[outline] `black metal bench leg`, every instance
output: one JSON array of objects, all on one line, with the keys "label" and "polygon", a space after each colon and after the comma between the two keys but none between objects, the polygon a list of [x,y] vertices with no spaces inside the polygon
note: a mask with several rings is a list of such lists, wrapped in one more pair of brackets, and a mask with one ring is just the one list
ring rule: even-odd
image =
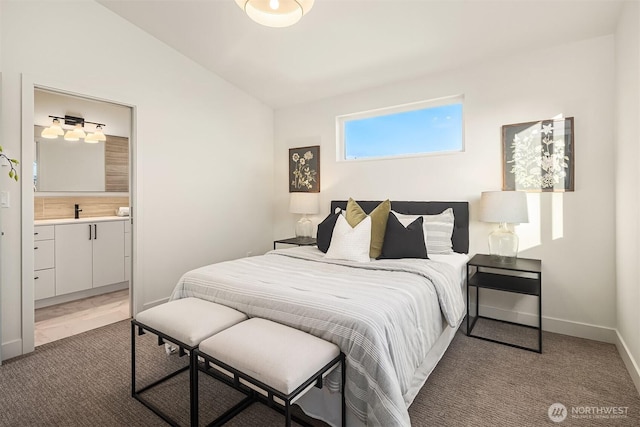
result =
[{"label": "black metal bench leg", "polygon": [[341,383],[341,390],[342,418],[342,427],[346,427],[346,406],[345,395],[346,373],[346,357],[343,352],[341,359],[341,371],[342,369],[341,376],[342,374]]},{"label": "black metal bench leg", "polygon": [[285,425],[286,427],[290,427],[291,425],[291,406],[289,401],[286,401],[285,404],[285,412],[286,420]]},{"label": "black metal bench leg", "polygon": [[135,380],[136,376],[135,361],[135,325],[131,322],[131,396],[134,397],[135,395]]},{"label": "black metal bench leg", "polygon": [[199,423],[199,416],[198,412],[199,408],[198,395],[198,369],[197,364],[198,362],[196,353],[193,349],[190,352],[190,403],[191,425],[193,427],[197,427]]}]

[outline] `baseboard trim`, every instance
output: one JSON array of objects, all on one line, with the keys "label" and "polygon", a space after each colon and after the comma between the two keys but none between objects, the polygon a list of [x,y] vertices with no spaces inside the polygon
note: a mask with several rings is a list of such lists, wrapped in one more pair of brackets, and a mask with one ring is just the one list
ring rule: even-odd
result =
[{"label": "baseboard trim", "polygon": [[35,309],[38,309],[54,305],[70,302],[75,300],[87,298],[107,293],[123,290],[129,288],[129,281],[118,283],[85,290],[44,299],[35,301]]},{"label": "baseboard trim", "polygon": [[633,357],[620,333],[616,329],[616,340],[615,344],[622,359],[630,375],[639,394],[640,394],[640,368]]},{"label": "baseboard trim", "polygon": [[8,342],[2,343],[1,356],[3,361],[22,355],[22,339],[18,339]]},{"label": "baseboard trim", "polygon": [[[599,326],[590,324],[543,316],[542,321],[542,326],[543,330],[555,333],[599,341],[613,344],[617,344],[617,333],[616,329]],[[480,314],[485,316],[513,322],[526,324],[532,326],[537,326],[538,322],[538,317],[534,314],[512,311],[484,305],[480,305]],[[472,306],[472,310],[476,309]]]}]

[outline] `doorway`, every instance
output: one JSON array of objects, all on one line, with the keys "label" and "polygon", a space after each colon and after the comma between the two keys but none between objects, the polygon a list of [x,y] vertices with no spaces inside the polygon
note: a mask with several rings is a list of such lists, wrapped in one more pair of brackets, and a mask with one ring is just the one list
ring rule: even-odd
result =
[{"label": "doorway", "polygon": [[[31,259],[27,259],[23,250],[23,353],[28,353],[39,345],[129,318],[133,312],[133,236],[131,211],[134,204],[134,168],[133,164],[134,132],[134,106],[94,96],[76,93],[34,83],[30,88],[23,84],[23,96],[30,96],[33,102],[31,111],[23,106],[23,164],[33,164],[33,176],[27,176],[28,170],[23,169],[23,246],[35,249]],[[91,240],[89,250],[72,248],[73,227],[82,228],[82,245]],[[45,257],[35,247],[53,247],[53,261],[49,264],[42,261]],[[85,133],[85,137],[65,139],[66,133],[80,127]],[[61,125],[64,133],[53,139],[47,131],[53,125]],[[31,120],[31,150],[24,150],[29,137],[24,134]],[[87,263],[81,257],[88,253],[94,260]],[[90,239],[83,237],[88,229],[92,230]],[[24,191],[25,181],[29,181],[30,191]],[[99,131],[104,134],[104,140],[99,136],[94,140]],[[86,275],[88,263],[90,272]]]}]

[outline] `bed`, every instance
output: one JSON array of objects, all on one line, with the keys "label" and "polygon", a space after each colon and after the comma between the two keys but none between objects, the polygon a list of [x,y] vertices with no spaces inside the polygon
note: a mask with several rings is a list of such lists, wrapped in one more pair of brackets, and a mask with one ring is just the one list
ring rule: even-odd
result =
[{"label": "bed", "polygon": [[[413,215],[434,215],[452,207],[455,219],[451,240],[454,253],[443,255],[429,254],[430,260],[414,259],[377,260],[365,263],[328,259],[316,247],[300,247],[270,251],[264,255],[213,264],[187,272],[179,281],[170,299],[197,297],[223,304],[243,312],[250,317],[262,317],[302,330],[338,345],[347,357],[346,381],[347,425],[411,426],[408,407],[447,348],[464,316],[465,309],[462,291],[469,242],[468,223],[468,204],[464,202],[401,202],[391,202],[392,211]],[[313,389],[297,402],[305,412],[332,425],[339,425],[339,373],[335,372],[324,380],[326,387]],[[375,201],[357,202],[367,214],[380,203]],[[346,207],[346,201],[332,201],[331,210]]]}]

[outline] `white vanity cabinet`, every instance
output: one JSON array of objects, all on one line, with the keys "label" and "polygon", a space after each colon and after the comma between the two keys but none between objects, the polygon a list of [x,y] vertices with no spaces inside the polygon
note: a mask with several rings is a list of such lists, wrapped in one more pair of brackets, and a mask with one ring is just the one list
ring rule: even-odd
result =
[{"label": "white vanity cabinet", "polygon": [[55,257],[54,253],[55,239],[55,232],[53,224],[48,226],[38,226],[34,227],[34,289],[35,299],[42,299],[55,296]]},{"label": "white vanity cabinet", "polygon": [[124,221],[102,221],[100,222],[91,222],[55,225],[55,271],[56,295],[61,295],[125,281],[124,232]]}]

